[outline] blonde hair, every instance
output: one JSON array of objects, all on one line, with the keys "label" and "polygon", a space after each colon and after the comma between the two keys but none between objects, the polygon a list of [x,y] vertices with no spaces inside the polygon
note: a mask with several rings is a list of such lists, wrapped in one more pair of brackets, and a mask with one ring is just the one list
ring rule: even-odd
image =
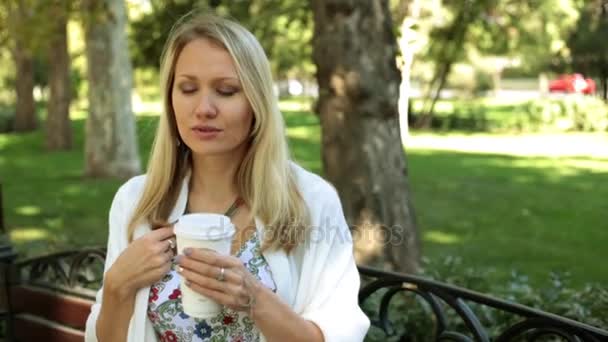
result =
[{"label": "blonde hair", "polygon": [[160,79],[164,107],[156,133],[149,161],[146,180],[142,196],[128,225],[128,237],[131,242],[135,228],[140,223],[147,220],[154,229],[167,224],[169,215],[176,203],[183,180],[191,166],[189,151],[180,141],[171,100],[171,95],[177,58],[187,44],[196,39],[206,38],[223,46],[232,57],[245,94],[254,112],[254,120],[248,149],[236,174],[237,186],[241,196],[251,209],[251,219],[258,217],[265,225],[263,249],[283,249],[288,253],[302,240],[310,222],[310,217],[296,183],[296,176],[290,162],[283,118],[274,95],[272,77],[268,60],[261,46],[255,37],[242,26],[234,22],[214,15],[189,13],[178,21],[171,30],[161,58]]}]

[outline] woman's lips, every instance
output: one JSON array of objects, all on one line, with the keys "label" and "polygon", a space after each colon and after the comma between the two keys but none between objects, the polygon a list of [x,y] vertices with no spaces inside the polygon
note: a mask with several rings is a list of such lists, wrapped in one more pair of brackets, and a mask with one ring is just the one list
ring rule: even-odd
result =
[{"label": "woman's lips", "polygon": [[203,140],[210,140],[216,138],[222,131],[223,130],[210,126],[199,126],[192,128],[192,130],[196,138]]}]

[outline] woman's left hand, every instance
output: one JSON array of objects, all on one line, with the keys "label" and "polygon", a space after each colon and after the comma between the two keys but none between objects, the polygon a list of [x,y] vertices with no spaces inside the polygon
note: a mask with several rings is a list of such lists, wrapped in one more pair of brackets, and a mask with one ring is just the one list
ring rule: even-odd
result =
[{"label": "woman's left hand", "polygon": [[179,267],[178,272],[183,278],[189,288],[213,300],[234,310],[243,311],[251,313],[255,304],[257,295],[261,285],[237,257],[226,255],[221,255],[212,250],[189,248],[184,251],[184,255],[179,257],[178,261]]}]

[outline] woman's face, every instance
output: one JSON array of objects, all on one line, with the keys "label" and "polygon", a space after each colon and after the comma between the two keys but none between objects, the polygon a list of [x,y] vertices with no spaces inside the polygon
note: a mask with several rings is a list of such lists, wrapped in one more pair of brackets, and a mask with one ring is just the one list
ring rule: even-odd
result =
[{"label": "woman's face", "polygon": [[244,147],[252,126],[253,111],[244,93],[231,56],[226,49],[208,39],[200,38],[189,42],[183,49],[178,57],[175,68],[175,77],[171,95],[177,126],[181,139],[191,150],[195,156],[207,156],[237,153]]}]

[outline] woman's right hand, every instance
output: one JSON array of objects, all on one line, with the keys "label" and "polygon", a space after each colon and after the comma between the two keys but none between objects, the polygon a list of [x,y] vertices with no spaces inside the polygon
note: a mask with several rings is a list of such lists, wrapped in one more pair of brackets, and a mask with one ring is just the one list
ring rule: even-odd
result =
[{"label": "woman's right hand", "polygon": [[173,230],[173,226],[156,229],[144,235],[130,243],[128,247],[121,253],[105,275],[104,284],[106,291],[110,291],[114,294],[122,298],[126,298],[135,294],[137,290],[143,287],[148,286],[158,281],[170,270],[172,263],[172,259],[174,255],[171,247],[175,245]]}]

